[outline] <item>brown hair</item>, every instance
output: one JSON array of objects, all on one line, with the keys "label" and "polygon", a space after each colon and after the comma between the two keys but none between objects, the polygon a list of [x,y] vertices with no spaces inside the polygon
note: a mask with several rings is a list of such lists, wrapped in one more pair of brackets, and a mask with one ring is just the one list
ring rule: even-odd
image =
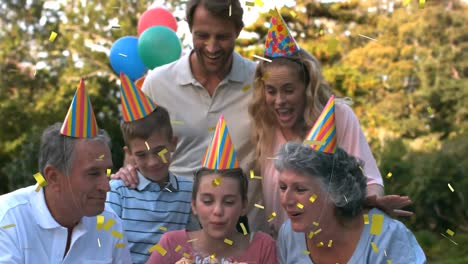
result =
[{"label": "brown hair", "polygon": [[210,169],[203,167],[195,172],[194,176],[194,180],[192,194],[192,200],[196,200],[196,196],[197,196],[200,183],[202,177],[210,174],[214,174],[223,177],[227,177],[232,178],[238,180],[239,184],[239,188],[242,200],[245,202],[247,201],[248,180],[243,172],[241,168],[232,169],[216,170]]},{"label": "brown hair", "polygon": [[[203,5],[212,15],[218,18],[225,19],[232,21],[237,29],[240,31],[244,26],[242,19],[243,15],[243,10],[240,4],[239,0],[191,0],[187,3],[186,14],[186,18],[188,22],[190,30],[192,30],[194,13],[196,9],[199,5]],[[231,14],[229,17],[229,9],[231,5]]]},{"label": "brown hair", "polygon": [[254,97],[249,107],[249,113],[253,121],[253,141],[256,145],[256,158],[257,162],[262,163],[268,155],[273,155],[273,150],[275,135],[275,129],[278,125],[275,117],[269,109],[266,103],[265,87],[263,79],[270,67],[287,66],[297,73],[302,82],[306,83],[305,96],[305,107],[303,116],[299,121],[303,122],[298,127],[298,134],[302,139],[316,120],[331,95],[329,86],[324,79],[321,72],[320,65],[316,58],[304,50],[302,48],[298,53],[290,57],[278,58],[271,58],[272,62],[260,61],[256,69],[254,86],[255,84]]},{"label": "brown hair", "polygon": [[168,140],[171,141],[173,137],[173,132],[168,111],[164,107],[158,106],[154,111],[147,116],[141,119],[136,120],[131,122],[124,122],[122,121],[120,126],[126,146],[130,148],[129,142],[133,139],[138,138],[146,140],[150,137],[155,133],[161,134],[167,137]]}]

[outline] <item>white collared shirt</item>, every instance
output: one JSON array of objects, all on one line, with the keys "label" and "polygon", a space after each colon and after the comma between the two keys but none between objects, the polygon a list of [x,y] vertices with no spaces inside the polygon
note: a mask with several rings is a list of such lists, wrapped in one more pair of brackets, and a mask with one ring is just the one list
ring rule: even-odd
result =
[{"label": "white collared shirt", "polygon": [[[46,204],[43,189],[35,193],[36,186],[29,186],[4,195],[0,196],[0,263],[81,263],[132,263],[125,236],[120,239],[110,234],[112,230],[116,231],[123,235],[121,221],[111,208],[106,207],[102,214],[105,222],[112,218],[116,221],[109,230],[97,230],[97,222],[96,217],[83,217],[73,231],[69,250],[64,257],[68,233],[67,228],[60,225],[52,216]],[[125,244],[125,248],[117,248],[115,244]]]}]

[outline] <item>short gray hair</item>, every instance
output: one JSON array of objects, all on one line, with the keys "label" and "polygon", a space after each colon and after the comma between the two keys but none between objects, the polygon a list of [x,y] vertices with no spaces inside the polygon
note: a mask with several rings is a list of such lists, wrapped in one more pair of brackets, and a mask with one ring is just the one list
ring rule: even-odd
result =
[{"label": "short gray hair", "polygon": [[110,138],[106,131],[102,129],[98,129],[98,136],[91,138],[76,138],[65,136],[60,133],[62,123],[58,122],[46,128],[42,134],[39,155],[39,171],[44,175],[44,168],[48,165],[52,165],[63,173],[68,176],[70,172],[75,144],[80,140],[99,141],[105,143],[111,148]]},{"label": "short gray hair", "polygon": [[335,154],[330,154],[316,151],[309,147],[296,142],[290,142],[283,145],[280,150],[275,161],[275,166],[278,171],[289,170],[318,179],[321,184],[321,187],[326,193],[327,189],[331,201],[335,204],[338,215],[344,217],[353,217],[359,214],[362,210],[366,195],[366,179],[361,168],[362,162],[349,155],[342,148],[337,148]]}]

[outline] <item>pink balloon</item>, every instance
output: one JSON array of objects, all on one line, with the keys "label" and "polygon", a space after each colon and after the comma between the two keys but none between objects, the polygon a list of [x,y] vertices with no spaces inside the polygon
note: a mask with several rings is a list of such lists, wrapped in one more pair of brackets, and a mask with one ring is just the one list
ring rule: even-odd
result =
[{"label": "pink balloon", "polygon": [[148,28],[155,26],[163,26],[167,27],[171,29],[175,32],[177,31],[177,22],[171,12],[166,9],[161,7],[150,9],[144,12],[140,18],[138,24],[138,36],[142,33]]}]

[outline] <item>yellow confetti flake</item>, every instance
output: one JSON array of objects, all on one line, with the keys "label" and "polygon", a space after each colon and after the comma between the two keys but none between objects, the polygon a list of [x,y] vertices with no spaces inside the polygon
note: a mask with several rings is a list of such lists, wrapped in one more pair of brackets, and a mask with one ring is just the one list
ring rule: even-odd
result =
[{"label": "yellow confetti flake", "polygon": [[308,140],[304,140],[303,143],[307,145],[313,145],[320,146],[324,144],[325,143],[324,141]]},{"label": "yellow confetti flake", "polygon": [[112,218],[111,218],[104,224],[103,228],[104,230],[108,230],[115,224],[115,220]]},{"label": "yellow confetti flake", "polygon": [[297,16],[296,12],[291,10],[290,13],[290,15],[293,17],[291,18],[295,18]]},{"label": "yellow confetti flake", "polygon": [[310,202],[313,203],[316,201],[317,197],[316,193],[315,195],[314,193],[309,199]]},{"label": "yellow confetti flake", "polygon": [[123,238],[123,234],[117,231],[113,230],[111,231],[111,235],[119,239],[122,239]]},{"label": "yellow confetti flake", "polygon": [[125,248],[125,244],[123,243],[116,243],[115,246],[115,248]]},{"label": "yellow confetti flake", "polygon": [[369,219],[368,214],[364,214],[363,216],[364,220],[364,224],[369,224]]},{"label": "yellow confetti flake", "polygon": [[167,231],[167,228],[163,226],[159,226],[158,229],[163,231]]},{"label": "yellow confetti flake", "polygon": [[107,169],[106,171],[107,177],[111,177],[110,176],[112,172],[111,169]]},{"label": "yellow confetti flake", "polygon": [[259,204],[254,204],[254,206],[260,209],[264,209],[264,206]]},{"label": "yellow confetti flake", "polygon": [[256,4],[254,2],[246,1],[245,4],[247,6],[252,7]]},{"label": "yellow confetti flake", "polygon": [[180,120],[171,120],[171,124],[184,124],[184,122]]},{"label": "yellow confetti flake", "polygon": [[49,40],[50,42],[54,42],[58,34],[54,31],[52,31],[50,35]]},{"label": "yellow confetti flake", "polygon": [[190,258],[191,256],[191,255],[185,252],[184,251],[183,256],[186,258]]},{"label": "yellow confetti flake", "polygon": [[452,193],[453,191],[454,193],[454,188],[452,187],[450,183],[448,183],[448,186]]},{"label": "yellow confetti flake", "polygon": [[411,1],[412,0],[405,0],[404,3],[403,3],[405,7],[408,6]]},{"label": "yellow confetti flake", "polygon": [[314,235],[314,231],[310,231],[308,235],[308,238],[311,239]]},{"label": "yellow confetti flake", "polygon": [[318,226],[319,226],[319,223],[314,221],[313,224],[313,225]]},{"label": "yellow confetti flake", "polygon": [[272,213],[269,217],[268,222],[271,222],[276,216],[277,215],[276,212],[272,212]]},{"label": "yellow confetti flake", "polygon": [[99,230],[101,230],[103,228],[104,220],[104,216],[102,215],[98,215],[96,219],[97,219],[96,229]]},{"label": "yellow confetti flake", "polygon": [[387,260],[387,264],[392,264],[392,261],[391,260]]},{"label": "yellow confetti flake", "polygon": [[179,245],[178,244],[174,250],[176,252],[180,251],[181,248],[183,248]]},{"label": "yellow confetti flake", "polygon": [[246,228],[244,224],[245,223],[240,223],[240,226],[242,230],[244,235],[247,235],[248,233]]},{"label": "yellow confetti flake", "polygon": [[16,224],[8,224],[10,225],[6,225],[1,227],[2,229],[6,229],[11,228],[16,226]]},{"label": "yellow confetti flake", "polygon": [[145,141],[145,144],[147,148],[147,150],[150,150],[149,143],[148,145],[147,141]]},{"label": "yellow confetti flake", "polygon": [[419,0],[419,8],[422,8],[420,9],[424,8],[425,4],[425,0]]},{"label": "yellow confetti flake", "polygon": [[101,247],[100,239],[98,238],[97,237],[98,246]]},{"label": "yellow confetti flake", "polygon": [[209,258],[214,259],[216,256],[216,254],[213,254],[209,256],[211,257]]},{"label": "yellow confetti flake", "polygon": [[307,250],[303,250],[303,252],[302,253],[306,255],[309,255],[311,253]]},{"label": "yellow confetti flake", "polygon": [[224,244],[225,243],[231,246],[233,245],[233,241],[227,238],[225,238],[224,240]]},{"label": "yellow confetti flake", "polygon": [[329,248],[332,247],[332,242],[334,241],[330,240],[329,239],[328,246]]},{"label": "yellow confetti flake", "polygon": [[387,179],[391,178],[393,174],[391,173],[393,172],[388,172],[386,176]]},{"label": "yellow confetti flake", "polygon": [[[261,56],[255,55],[253,55],[254,58],[265,61],[270,63],[273,61],[271,60]],[[264,80],[263,77],[262,80]],[[266,76],[265,78],[267,78]]]},{"label": "yellow confetti flake", "polygon": [[166,249],[165,249],[161,246],[162,245],[156,244],[154,245],[150,248],[148,250],[149,253],[151,253],[156,250],[161,256],[165,256],[167,253]]},{"label": "yellow confetti flake", "polygon": [[372,221],[370,229],[370,234],[376,235],[380,235],[381,232],[384,219],[384,215],[382,214],[373,214],[372,217]]},{"label": "yellow confetti flake", "polygon": [[255,176],[254,171],[252,170],[250,170],[250,178],[253,179],[261,179],[263,178],[259,176]]},{"label": "yellow confetti flake", "polygon": [[304,207],[304,205],[298,202],[296,205],[299,209],[303,209]]},{"label": "yellow confetti flake", "polygon": [[270,73],[268,71],[266,72],[265,73],[261,78],[262,81],[264,81],[268,78]]},{"label": "yellow confetti flake", "polygon": [[243,93],[244,92],[251,88],[251,85],[250,84],[246,84],[242,89]]},{"label": "yellow confetti flake", "polygon": [[322,229],[319,229],[315,231],[314,234],[315,235],[316,235],[322,231]]},{"label": "yellow confetti flake", "polygon": [[218,177],[213,180],[212,182],[213,186],[217,187],[218,186],[220,185],[221,181],[221,177],[218,176]]},{"label": "yellow confetti flake", "polygon": [[195,239],[188,240],[187,243],[189,243],[194,242],[198,240],[197,238],[193,238]]},{"label": "yellow confetti flake", "polygon": [[254,0],[255,5],[260,6],[258,7],[263,7],[264,4],[262,0]]},{"label": "yellow confetti flake", "polygon": [[38,185],[35,190],[37,192],[43,187],[47,186],[48,183],[47,182],[43,176],[39,171],[38,173],[37,173],[33,175],[38,184]]},{"label": "yellow confetti flake", "polygon": [[373,242],[371,242],[371,244],[372,248],[375,253],[378,253],[378,249],[377,245]]},{"label": "yellow confetti flake", "polygon": [[162,159],[163,163],[168,163],[168,162],[165,157],[165,154],[168,153],[168,150],[165,148],[159,152],[158,155],[161,159]]},{"label": "yellow confetti flake", "polygon": [[448,235],[453,237],[455,233],[455,232],[450,229],[447,229],[446,232]]},{"label": "yellow confetti flake", "polygon": [[319,247],[321,247],[325,244],[323,242],[319,242],[319,244],[318,242],[316,246]]}]

